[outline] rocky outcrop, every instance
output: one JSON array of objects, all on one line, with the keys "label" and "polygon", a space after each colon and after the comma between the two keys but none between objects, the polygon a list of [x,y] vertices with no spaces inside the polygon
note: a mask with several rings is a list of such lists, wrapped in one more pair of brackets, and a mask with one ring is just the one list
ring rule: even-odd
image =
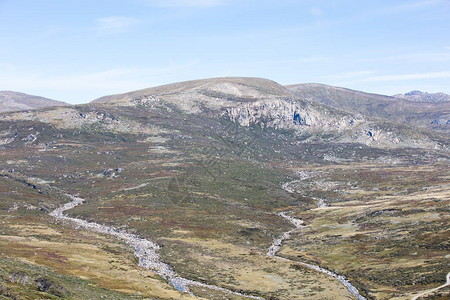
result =
[{"label": "rocky outcrop", "polygon": [[450,95],[443,93],[432,93],[422,92],[417,90],[413,90],[413,91],[403,94],[394,95],[394,97],[404,99],[409,101],[424,102],[433,103],[450,102]]},{"label": "rocky outcrop", "polygon": [[299,131],[328,131],[326,130],[341,131],[354,127],[365,122],[364,118],[357,116],[329,110],[323,107],[316,106],[308,103],[291,99],[279,99],[275,100],[265,100],[242,104],[232,107],[226,109],[225,115],[233,121],[238,123],[243,126],[249,126],[255,124],[265,127],[271,127],[275,129],[293,129]]},{"label": "rocky outcrop", "polygon": [[450,101],[445,99],[450,96],[443,94],[429,94],[416,91],[402,95],[391,96],[380,95],[320,84],[300,84],[287,86],[291,93],[297,97],[309,101],[323,104],[330,107],[341,109],[354,114],[359,114],[370,118],[385,119],[390,122],[407,124],[409,126],[426,128],[437,131],[446,130],[441,126],[434,126],[433,120],[449,120],[450,108]]},{"label": "rocky outcrop", "polygon": [[366,145],[380,147],[408,147],[421,148],[425,147],[437,149],[442,147],[417,131],[413,132],[408,129],[392,126],[382,125],[371,119],[358,114],[354,114],[315,103],[293,98],[285,98],[281,99],[266,99],[236,104],[225,109],[222,115],[236,123],[248,127],[255,125],[264,128],[272,128],[276,130],[292,130],[300,136],[306,134],[326,138],[328,142],[360,143]]},{"label": "rocky outcrop", "polygon": [[450,124],[450,119],[436,119],[432,121],[431,124],[432,125],[445,126],[449,126]]},{"label": "rocky outcrop", "polygon": [[[146,125],[130,118],[120,117],[106,111],[88,107],[56,107],[43,110],[38,110],[18,112],[11,112],[0,115],[0,121],[21,121],[25,120],[46,123],[61,129],[75,129],[82,128],[87,129],[98,128],[107,131],[129,133],[144,133],[153,134],[156,130],[163,131],[151,125]],[[5,133],[0,132],[0,145],[10,143],[12,138]],[[30,136],[27,138],[31,139],[34,137]]]}]

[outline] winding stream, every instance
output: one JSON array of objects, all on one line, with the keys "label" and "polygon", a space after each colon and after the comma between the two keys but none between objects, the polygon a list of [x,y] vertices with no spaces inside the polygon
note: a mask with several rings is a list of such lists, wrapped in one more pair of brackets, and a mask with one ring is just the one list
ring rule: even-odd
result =
[{"label": "winding stream", "polygon": [[[187,279],[180,276],[171,269],[169,265],[163,262],[160,256],[157,252],[160,248],[158,245],[146,239],[141,238],[134,234],[127,233],[126,231],[117,229],[113,227],[76,218],[65,216],[64,212],[80,205],[84,203],[84,199],[68,194],[66,194],[72,201],[54,210],[49,214],[59,220],[72,222],[81,228],[113,236],[118,239],[122,240],[127,244],[135,249],[134,255],[139,259],[139,266],[152,270],[157,274],[166,280],[177,289],[195,296],[190,290],[188,286],[196,286],[253,299],[265,300],[263,298],[244,294],[224,288]],[[290,216],[281,211],[278,215],[289,221],[295,228],[282,234],[279,238],[275,239],[268,250],[267,255],[285,260],[288,260],[276,255],[280,248],[284,240],[289,239],[291,233],[300,229],[303,227],[303,221]],[[366,300],[351,283],[342,276],[336,274],[330,271],[315,265],[294,261],[312,269],[326,274],[335,278],[347,287],[348,290],[360,300]]]},{"label": "winding stream", "polygon": [[[319,266],[301,262],[294,261],[286,258],[282,257],[276,255],[280,249],[283,241],[289,238],[291,233],[300,230],[303,226],[303,221],[289,216],[282,212],[278,214],[278,215],[286,219],[296,227],[289,231],[282,234],[279,238],[275,239],[271,245],[268,250],[267,255],[275,257],[280,259],[293,261],[301,264],[307,267],[318,271],[326,274],[335,278],[341,282],[345,286],[346,286],[350,293],[356,296],[360,300],[368,300],[358,293],[360,292],[344,277]],[[425,295],[433,292],[448,286],[450,286],[450,273],[448,273],[446,277],[446,283],[440,286],[426,291],[411,298],[411,300],[415,300]],[[295,183],[300,182],[313,176],[306,174],[301,174],[301,179],[285,183],[282,186],[283,189],[290,193],[295,193],[295,190],[290,187],[290,185]],[[321,208],[329,206],[322,199],[311,197],[315,200],[318,200],[318,207]]]},{"label": "winding stream", "polygon": [[84,220],[65,216],[64,212],[82,204],[85,200],[81,198],[66,194],[72,201],[54,210],[50,215],[61,221],[69,221],[75,223],[78,227],[101,233],[110,235],[122,240],[127,244],[135,249],[134,255],[139,259],[139,266],[152,270],[157,274],[169,282],[173,286],[180,291],[188,293],[195,296],[189,289],[190,286],[194,286],[201,287],[247,298],[264,300],[263,298],[247,295],[224,288],[217,286],[206,284],[181,277],[171,269],[169,265],[163,262],[157,251],[160,247],[156,244],[146,239],[141,238],[134,234],[127,233],[126,231],[93,222],[89,222]]},{"label": "winding stream", "polygon": [[[268,250],[267,255],[275,257],[280,259],[289,260],[285,258],[276,255],[278,251],[279,251],[283,241],[289,238],[292,232],[300,230],[303,226],[303,221],[292,217],[283,212],[277,214],[284,218],[296,227],[289,231],[284,233],[272,243]],[[359,300],[367,300],[364,296],[360,295],[359,291],[343,276],[337,274],[319,266],[302,262],[290,260],[291,261],[302,264],[307,267],[323,273],[333,277],[342,283],[348,290],[352,294]],[[290,193],[295,193],[294,189],[290,188],[290,184],[294,183],[299,182],[306,179],[312,176],[301,176],[303,177],[299,180],[288,182],[282,185],[283,189]],[[324,206],[318,205],[319,208]]]},{"label": "winding stream", "polygon": [[352,294],[359,300],[368,300],[360,294],[356,287],[355,287],[343,276],[337,274],[319,266],[302,262],[292,260],[282,257],[276,255],[280,249],[283,241],[289,238],[291,233],[300,230],[303,226],[303,221],[287,215],[284,211],[278,214],[278,215],[284,218],[296,227],[289,231],[282,234],[279,238],[275,239],[271,245],[268,250],[267,255],[278,258],[279,259],[288,260],[302,265],[333,277],[342,283],[348,290]]},{"label": "winding stream", "polygon": [[[222,292],[228,294],[254,299],[265,300],[264,298],[245,294],[221,287],[187,279],[180,276],[167,264],[163,262],[160,256],[157,252],[161,247],[149,240],[141,238],[137,235],[129,233],[123,230],[93,222],[89,222],[78,218],[72,218],[63,214],[67,211],[85,203],[85,199],[68,194],[65,195],[73,201],[67,203],[48,214],[61,221],[72,222],[78,227],[92,231],[113,236],[118,239],[123,241],[130,246],[135,249],[134,255],[138,258],[140,266],[153,271],[164,279],[179,291],[186,292],[193,296],[197,296],[188,288],[191,286],[201,287]],[[311,269],[324,273],[337,279],[354,295],[360,300],[366,300],[350,282],[343,277],[319,266],[287,259],[276,255],[280,249],[284,240],[290,238],[291,233],[300,230],[303,226],[303,221],[290,216],[283,212],[277,214],[290,222],[295,228],[284,233],[279,237],[274,240],[268,250],[267,255],[279,259],[286,260],[303,265]],[[444,287],[450,284],[450,272],[447,276],[447,284],[428,291],[414,297],[416,299],[421,296]],[[290,192],[295,192],[288,190],[289,182],[282,187]]]},{"label": "winding stream", "polygon": [[267,255],[275,257],[277,252],[279,251],[284,240],[290,238],[291,233],[298,230],[299,229],[303,226],[303,221],[294,218],[289,216],[285,213],[281,211],[278,215],[290,221],[296,228],[291,230],[284,233],[279,237],[275,239],[274,240],[268,250]]}]

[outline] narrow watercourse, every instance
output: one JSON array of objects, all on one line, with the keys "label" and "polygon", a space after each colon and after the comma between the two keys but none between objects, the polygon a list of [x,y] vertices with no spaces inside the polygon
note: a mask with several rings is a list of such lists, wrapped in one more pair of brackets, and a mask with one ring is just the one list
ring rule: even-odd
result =
[{"label": "narrow watercourse", "polygon": [[[254,299],[259,299],[264,300],[264,298],[244,294],[224,288],[218,286],[210,285],[181,277],[176,272],[171,269],[169,265],[163,262],[160,256],[157,252],[160,248],[158,245],[146,239],[141,238],[134,234],[127,233],[125,230],[121,230],[105,225],[76,218],[69,217],[64,215],[65,211],[72,209],[84,203],[85,199],[68,194],[66,194],[72,201],[54,210],[49,214],[58,220],[71,222],[81,228],[104,234],[107,234],[123,241],[130,246],[135,249],[134,255],[139,259],[139,266],[152,270],[157,274],[166,280],[177,289],[195,296],[189,289],[190,286],[196,286],[244,297]],[[289,260],[276,255],[280,249],[284,240],[290,238],[291,233],[302,228],[304,222],[288,215],[284,211],[277,214],[289,221],[295,228],[284,233],[280,237],[275,239],[269,248],[267,254],[278,259]],[[324,273],[337,279],[354,295],[360,300],[366,300],[366,298],[360,295],[357,289],[345,278],[319,266],[290,260],[293,262],[301,264],[311,269]]]},{"label": "narrow watercourse", "polygon": [[[252,299],[257,299],[264,300],[264,298],[244,294],[224,288],[218,286],[210,285],[181,277],[167,264],[163,262],[160,256],[157,252],[160,248],[158,245],[146,239],[141,238],[134,234],[127,233],[125,230],[120,230],[110,226],[102,225],[98,223],[86,221],[78,218],[74,218],[64,215],[65,211],[72,209],[84,203],[85,199],[68,194],[65,195],[72,200],[72,201],[52,211],[50,215],[61,221],[70,222],[81,228],[96,232],[113,236],[118,239],[123,241],[130,246],[135,249],[134,255],[139,259],[139,266],[152,270],[157,274],[169,282],[173,286],[180,291],[189,293],[190,295],[195,296],[189,289],[190,286],[196,286],[244,297]],[[279,237],[275,239],[269,248],[267,254],[278,259],[290,260],[276,255],[280,249],[284,240],[290,238],[291,233],[297,231],[303,227],[303,221],[290,216],[284,212],[277,214],[293,224],[295,228],[284,233]],[[291,260],[293,262],[301,264],[307,267],[326,274],[335,278],[348,288],[348,290],[360,300],[366,300],[366,298],[360,295],[357,289],[345,278],[319,266]]]},{"label": "narrow watercourse", "polygon": [[[279,251],[284,240],[290,238],[291,233],[301,230],[303,226],[303,221],[287,215],[284,211],[278,214],[278,215],[284,218],[296,227],[289,231],[282,234],[279,238],[275,239],[271,246],[269,248],[267,255],[275,257],[280,259],[289,260],[289,259],[284,258],[276,255],[278,251]],[[351,284],[344,276],[337,274],[331,271],[316,265],[290,260],[305,266],[309,268],[331,276],[341,282],[348,290],[352,294],[359,300],[368,300],[359,293],[358,289]],[[288,182],[282,185],[283,189],[290,193],[295,193],[295,190],[289,187],[292,184],[307,179],[311,177],[310,175],[305,175],[299,180]],[[320,208],[322,206],[317,206]]]},{"label": "narrow watercourse", "polygon": [[[119,240],[123,240],[126,244],[135,249],[134,255],[139,259],[138,265],[151,270],[166,280],[179,291],[186,292],[193,296],[197,296],[189,290],[189,286],[196,286],[218,291],[228,294],[254,299],[266,300],[264,298],[248,295],[217,286],[211,285],[181,277],[176,272],[171,269],[169,265],[163,262],[157,251],[160,247],[149,240],[141,238],[135,234],[131,234],[123,230],[93,222],[89,222],[78,218],[72,218],[63,214],[67,211],[85,203],[85,199],[69,194],[64,194],[72,201],[63,205],[48,214],[63,222],[70,222],[81,228],[92,231],[113,236]],[[268,250],[267,255],[278,259],[285,260],[300,264],[333,277],[346,286],[348,290],[360,300],[367,300],[365,297],[361,296],[356,288],[344,277],[318,266],[288,259],[276,255],[280,249],[284,240],[289,239],[292,233],[301,229],[304,225],[303,221],[290,216],[285,212],[277,213],[296,227],[284,233],[279,237],[275,238]],[[283,189],[291,193],[295,191],[286,189],[291,182],[283,185]],[[436,289],[439,289],[450,284],[450,278],[447,276],[447,284]],[[6,177],[17,180],[17,178],[6,174]],[[414,299],[423,295],[422,293]]]},{"label": "narrow watercourse", "polygon": [[146,239],[141,238],[134,234],[127,233],[126,231],[117,229],[112,227],[93,222],[89,222],[78,218],[74,218],[64,215],[64,212],[83,204],[84,199],[68,194],[66,194],[72,201],[54,210],[50,215],[61,221],[70,222],[81,228],[96,232],[113,236],[118,239],[123,241],[130,246],[135,249],[134,255],[139,259],[139,266],[152,270],[157,274],[169,282],[173,286],[180,291],[189,293],[190,295],[195,296],[189,288],[191,286],[201,287],[222,292],[228,294],[254,299],[264,300],[263,298],[250,295],[247,295],[224,288],[218,286],[210,285],[181,277],[167,264],[163,262],[157,251],[160,247],[156,244]]},{"label": "narrow watercourse", "polygon": [[295,228],[282,234],[281,236],[275,239],[271,245],[268,250],[267,255],[280,259],[289,261],[300,264],[309,268],[315,270],[333,277],[342,283],[348,290],[352,294],[359,300],[367,300],[364,296],[360,295],[359,291],[343,276],[337,274],[331,271],[316,265],[311,264],[292,260],[279,256],[277,254],[281,247],[284,240],[289,239],[292,233],[301,230],[303,226],[303,221],[287,215],[284,211],[277,214],[284,218],[288,221],[295,226]]},{"label": "narrow watercourse", "polygon": [[[277,214],[284,218],[294,225],[296,228],[284,233],[278,238],[277,237],[269,248],[267,255],[275,257],[281,259],[290,260],[276,255],[276,253],[280,250],[282,242],[290,237],[291,233],[292,233],[301,229],[303,225],[303,221],[289,216],[284,212]],[[360,300],[367,299],[360,295],[359,292],[345,277],[341,276],[319,266],[314,265],[301,262],[297,262],[309,268],[313,269],[331,276],[338,280],[347,287],[348,290]],[[287,182],[282,185],[282,189],[290,193],[295,193],[296,191],[289,186],[291,185],[312,177],[312,176],[304,172],[299,174],[302,179],[298,180]],[[411,298],[411,300],[415,300],[425,295],[433,292],[448,286],[450,286],[450,273],[448,273],[446,277],[446,283],[440,286],[426,291]],[[318,207],[318,208],[322,208],[328,206],[325,202],[324,205],[320,205],[320,201]],[[313,197],[312,199],[317,200],[321,200]]]}]

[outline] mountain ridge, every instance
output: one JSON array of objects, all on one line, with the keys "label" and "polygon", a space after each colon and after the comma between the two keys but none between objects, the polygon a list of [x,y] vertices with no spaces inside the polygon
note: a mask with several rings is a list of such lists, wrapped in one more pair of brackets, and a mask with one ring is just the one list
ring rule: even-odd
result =
[{"label": "mountain ridge", "polygon": [[[317,142],[324,139],[335,142],[359,143],[379,147],[414,147],[439,148],[443,146],[434,136],[402,125],[359,112],[318,102],[308,98],[296,95],[285,87],[271,80],[260,78],[225,77],[182,82],[110,96],[102,97],[87,104],[74,107],[5,115],[2,119],[6,121],[24,119],[45,122],[63,128],[81,128],[89,126],[99,126],[106,130],[126,132],[149,132],[153,130],[133,117],[117,117],[124,114],[118,110],[142,110],[150,112],[161,111],[184,114],[189,118],[202,116],[214,119],[227,119],[244,127],[256,127],[281,131],[285,130],[292,131],[297,139]],[[116,111],[113,115],[110,110]]]},{"label": "mountain ridge", "polygon": [[[209,78],[186,81],[167,84],[128,92],[104,96],[91,101],[90,103],[113,103],[130,101],[134,98],[149,95],[169,95],[192,90],[197,91],[201,91],[205,89],[214,90],[220,93],[232,95],[240,97],[248,97],[253,98],[259,96],[262,96],[254,92],[258,89],[267,94],[281,96],[279,95],[289,96],[289,91],[283,86],[269,79],[254,77],[219,77],[215,78]],[[208,95],[217,98],[218,95]],[[254,89],[253,92],[249,90]]]},{"label": "mountain ridge", "polygon": [[61,101],[54,100],[39,96],[31,95],[25,93],[12,91],[0,91],[0,112],[13,111],[17,111],[33,109],[52,106],[60,106],[71,105]]},{"label": "mountain ridge", "polygon": [[293,94],[301,98],[311,101],[324,104],[328,106],[345,110],[354,113],[359,113],[367,117],[386,119],[394,122],[407,124],[412,126],[430,129],[437,131],[447,131],[447,121],[450,120],[450,102],[435,103],[410,101],[389,96],[367,93],[344,88],[315,83],[313,84],[299,84],[286,86]]},{"label": "mountain ridge", "polygon": [[440,92],[436,93],[432,93],[424,92],[418,90],[414,90],[403,94],[399,94],[393,95],[393,97],[410,101],[423,102],[431,103],[435,103],[450,102],[450,95]]}]

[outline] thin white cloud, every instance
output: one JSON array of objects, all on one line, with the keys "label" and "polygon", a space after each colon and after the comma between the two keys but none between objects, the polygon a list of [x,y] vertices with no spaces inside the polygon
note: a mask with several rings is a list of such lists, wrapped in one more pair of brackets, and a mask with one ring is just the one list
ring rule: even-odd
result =
[{"label": "thin white cloud", "polygon": [[318,8],[316,7],[314,7],[310,9],[310,14],[314,16],[320,16],[322,15],[322,11]]},{"label": "thin white cloud", "polygon": [[443,49],[450,50],[450,46],[445,46],[447,47],[443,47],[445,48]]},{"label": "thin white cloud", "polygon": [[8,63],[0,62],[0,71],[12,71],[16,68],[14,66]]},{"label": "thin white cloud", "polygon": [[442,71],[440,72],[430,72],[420,73],[406,74],[388,75],[374,76],[363,79],[360,81],[367,82],[390,81],[413,80],[426,79],[449,78],[450,78],[450,71]]},{"label": "thin white cloud", "polygon": [[316,63],[320,62],[329,61],[330,59],[330,57],[320,56],[311,56],[309,57],[301,58],[296,61],[296,62],[303,63]]},{"label": "thin white cloud", "polygon": [[432,6],[438,4],[444,3],[447,0],[422,0],[420,1],[414,1],[397,5],[390,6],[383,9],[382,12],[385,13],[402,13],[421,9]]},{"label": "thin white cloud", "polygon": [[398,61],[399,60],[407,61],[412,63],[419,62],[435,62],[446,61],[450,61],[450,53],[442,52],[440,53],[417,53],[402,55],[389,57],[390,60],[394,60]]},{"label": "thin white cloud", "polygon": [[[408,53],[397,55],[378,57],[372,57],[368,58],[358,59],[358,61],[363,62],[382,62],[389,63],[393,61],[398,62],[416,63],[431,62],[443,62],[450,61],[450,53],[446,51],[439,52],[419,53]],[[450,50],[450,47],[447,48]]]},{"label": "thin white cloud", "polygon": [[147,0],[148,3],[154,6],[163,7],[210,7],[222,5],[226,3],[226,1],[224,0]]},{"label": "thin white cloud", "polygon": [[342,80],[359,79],[362,77],[369,75],[374,74],[374,71],[370,70],[361,70],[363,71],[358,71],[346,72],[335,74],[324,76],[322,77],[325,79],[338,80]]},{"label": "thin white cloud", "polygon": [[96,20],[96,30],[101,33],[106,34],[114,34],[128,32],[131,28],[133,26],[139,22],[138,20],[133,18],[116,16],[111,16],[113,17],[109,17],[101,18]]},{"label": "thin white cloud", "polygon": [[364,12],[360,14],[356,14],[352,17],[339,20],[328,24],[330,26],[335,25],[350,24],[354,23],[365,22],[369,19],[378,18],[386,15],[397,14],[402,14],[409,13],[420,10],[423,10],[434,7],[438,5],[450,7],[450,0],[419,0],[417,1],[413,1],[405,2],[401,4],[397,4],[385,6],[380,8],[368,9]]}]

